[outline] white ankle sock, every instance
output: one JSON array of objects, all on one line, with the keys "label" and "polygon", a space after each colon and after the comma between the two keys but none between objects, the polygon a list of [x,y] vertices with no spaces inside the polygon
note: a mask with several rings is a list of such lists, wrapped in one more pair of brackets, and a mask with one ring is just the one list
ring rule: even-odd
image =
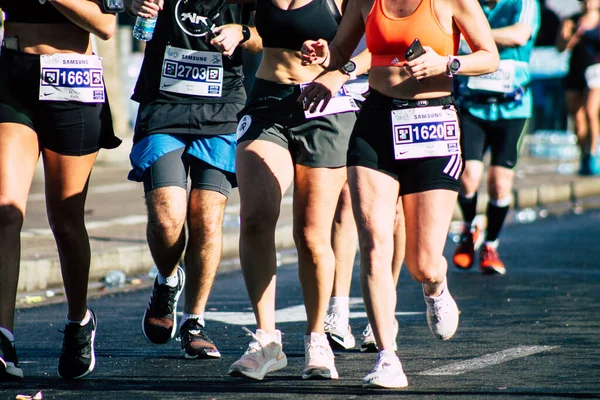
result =
[{"label": "white ankle sock", "polygon": [[348,310],[349,306],[349,297],[347,296],[332,296],[330,299],[329,305],[332,306],[337,306],[339,309]]},{"label": "white ankle sock", "polygon": [[159,272],[158,271],[157,277],[158,283],[161,285],[166,285],[172,287],[177,287],[179,280],[177,273],[176,271],[172,276],[165,277]]},{"label": "white ankle sock", "polygon": [[74,321],[69,319],[67,313],[66,320],[67,324],[74,323],[76,323],[80,325],[80,326],[84,326],[85,325],[90,321],[91,317],[89,310],[89,308],[86,312],[84,319],[80,321]]},{"label": "white ankle sock", "polygon": [[182,326],[184,322],[188,319],[198,319],[198,322],[201,324],[199,325],[205,326],[205,321],[203,317],[203,314],[194,314],[183,312],[183,316],[180,323],[180,327]]}]

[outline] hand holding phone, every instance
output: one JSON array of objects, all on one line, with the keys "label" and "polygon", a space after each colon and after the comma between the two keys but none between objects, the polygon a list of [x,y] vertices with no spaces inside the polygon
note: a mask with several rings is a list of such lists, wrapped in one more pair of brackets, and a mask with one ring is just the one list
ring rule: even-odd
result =
[{"label": "hand holding phone", "polygon": [[424,54],[425,54],[425,51],[418,38],[416,38],[412,43],[407,50],[405,54],[405,58],[407,61],[411,61],[419,57]]}]

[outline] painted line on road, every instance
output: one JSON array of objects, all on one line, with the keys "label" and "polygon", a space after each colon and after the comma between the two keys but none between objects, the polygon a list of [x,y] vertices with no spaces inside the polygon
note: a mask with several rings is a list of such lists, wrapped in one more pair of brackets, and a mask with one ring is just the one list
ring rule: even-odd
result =
[{"label": "painted line on road", "polygon": [[518,347],[509,349],[469,360],[463,361],[432,369],[419,373],[419,375],[439,376],[442,375],[457,375],[510,361],[516,359],[526,357],[538,353],[552,350],[560,346],[520,346]]},{"label": "painted line on road", "polygon": [[[256,325],[255,317],[253,312],[227,312],[207,311],[204,316],[205,320],[217,321],[228,324],[241,326],[246,325]],[[304,305],[298,305],[276,310],[275,319],[277,323],[302,322],[307,320],[307,318]],[[362,318],[367,318],[366,312],[361,311],[359,312],[350,312],[349,319]],[[396,316],[406,316],[421,315],[425,312],[396,312]],[[350,305],[355,305],[363,303],[361,298],[350,298]]]}]

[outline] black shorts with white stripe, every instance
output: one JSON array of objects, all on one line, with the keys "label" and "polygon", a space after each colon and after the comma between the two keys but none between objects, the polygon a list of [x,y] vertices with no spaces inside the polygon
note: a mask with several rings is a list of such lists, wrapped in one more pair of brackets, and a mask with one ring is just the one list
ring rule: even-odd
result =
[{"label": "black shorts with white stripe", "polygon": [[[424,192],[429,190],[442,189],[458,191],[460,183],[460,178],[464,168],[463,158],[461,153],[447,156],[419,158],[401,160],[395,159],[392,130],[391,111],[398,108],[398,100],[383,95],[372,90],[362,106],[351,136],[348,153],[348,166],[361,166],[377,170],[391,176],[400,183],[400,195]],[[451,96],[435,99],[430,99],[426,101],[409,101],[415,103],[414,107],[443,105],[455,109]],[[413,104],[402,104],[403,108],[412,108]]]}]

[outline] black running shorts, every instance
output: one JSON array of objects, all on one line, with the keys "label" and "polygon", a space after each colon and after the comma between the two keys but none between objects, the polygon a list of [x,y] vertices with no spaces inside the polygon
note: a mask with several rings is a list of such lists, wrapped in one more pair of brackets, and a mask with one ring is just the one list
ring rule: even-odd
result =
[{"label": "black running shorts", "polygon": [[466,110],[461,110],[461,124],[463,135],[463,153],[465,161],[472,160],[482,161],[485,153],[489,148],[491,157],[490,165],[495,166],[501,166],[507,168],[512,169],[516,166],[518,155],[518,146],[526,121],[524,118],[489,121],[480,119],[472,115]]},{"label": "black running shorts", "polygon": [[108,103],[84,103],[72,101],[39,101],[40,71],[40,59],[39,55],[28,54],[13,50],[2,48],[0,58],[0,123],[14,123],[26,125],[37,133],[41,148],[45,148],[60,154],[79,156],[96,152],[101,148],[115,148],[122,142],[114,134],[110,109]]},{"label": "black running shorts", "polygon": [[351,136],[348,153],[348,166],[361,166],[380,171],[396,179],[400,185],[400,195],[418,193],[438,189],[444,189],[458,191],[460,177],[463,170],[463,161],[460,154],[448,156],[419,158],[404,160],[396,160],[394,156],[392,129],[391,111],[395,109],[443,105],[454,108],[453,100],[450,96],[423,101],[392,99],[372,89],[359,111],[359,116]]},{"label": "black running shorts", "polygon": [[353,112],[348,112],[309,119],[305,118],[302,108],[296,101],[300,93],[298,85],[281,84],[260,79],[256,79],[250,94],[248,104],[239,114],[238,135],[238,143],[249,140],[264,140],[269,141],[289,149],[295,163],[315,168],[320,167],[332,168],[345,166],[349,137],[357,115]]}]

